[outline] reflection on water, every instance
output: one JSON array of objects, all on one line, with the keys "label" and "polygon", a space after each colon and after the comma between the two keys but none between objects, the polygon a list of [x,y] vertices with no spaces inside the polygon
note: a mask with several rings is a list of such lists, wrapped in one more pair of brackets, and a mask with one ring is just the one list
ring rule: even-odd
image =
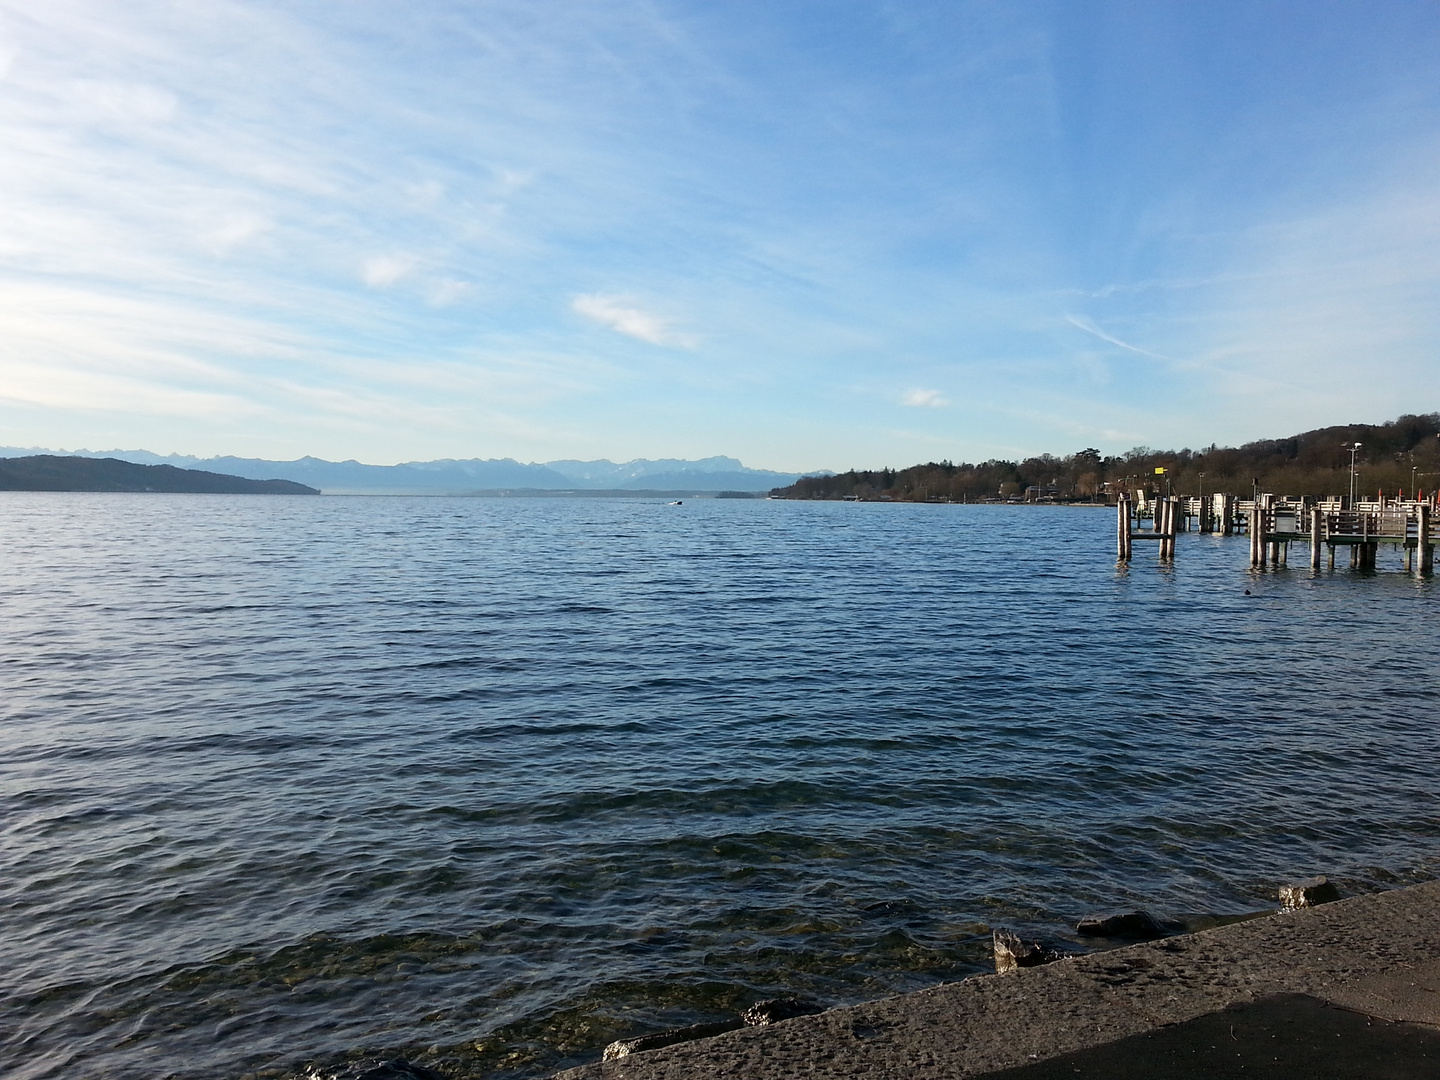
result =
[{"label": "reflection on water", "polygon": [[1191,921],[1266,907],[1277,881],[1324,871],[1356,891],[1433,876],[1440,848],[1433,764],[1440,746],[1433,587],[1396,574],[1248,572],[1243,540],[1183,535],[1175,568],[1113,566],[1111,515],[1089,509],[776,503],[74,495],[5,495],[1,523],[0,801],[7,961],[0,975],[0,1070],[17,1077],[283,1076],[360,1051],[408,1053],[460,1076],[533,1076],[594,1056],[612,1038],[732,1014],[758,998],[796,992],[841,1004],[984,971],[992,923],[1058,936],[1087,910],[1132,904]]}]

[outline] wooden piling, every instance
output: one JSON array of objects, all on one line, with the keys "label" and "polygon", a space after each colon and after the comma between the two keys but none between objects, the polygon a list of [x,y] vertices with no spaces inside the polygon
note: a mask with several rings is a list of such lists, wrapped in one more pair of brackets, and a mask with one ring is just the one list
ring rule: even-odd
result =
[{"label": "wooden piling", "polygon": [[1431,505],[1423,502],[1417,506],[1417,572],[1422,575],[1429,575],[1433,572],[1434,556],[1434,547],[1431,541]]},{"label": "wooden piling", "polygon": [[[1128,491],[1116,498],[1116,555],[1119,562],[1131,561],[1134,540],[1156,541],[1159,561],[1167,564],[1176,560],[1179,531],[1235,528],[1248,533],[1251,569],[1286,568],[1291,542],[1308,542],[1311,572],[1321,569],[1322,551],[1331,570],[1336,566],[1336,546],[1348,547],[1350,568],[1375,570],[1381,543],[1403,550],[1405,573],[1419,575],[1433,574],[1435,545],[1431,524],[1440,510],[1434,500],[1403,500],[1360,502],[1292,498],[1258,493],[1250,500],[1241,501],[1237,496],[1215,493],[1206,500],[1172,495],[1143,500]],[[1137,529],[1141,513],[1150,517],[1150,529]]]},{"label": "wooden piling", "polygon": [[1257,496],[1253,501],[1248,525],[1251,547],[1251,567],[1264,568],[1271,554],[1269,496]]}]

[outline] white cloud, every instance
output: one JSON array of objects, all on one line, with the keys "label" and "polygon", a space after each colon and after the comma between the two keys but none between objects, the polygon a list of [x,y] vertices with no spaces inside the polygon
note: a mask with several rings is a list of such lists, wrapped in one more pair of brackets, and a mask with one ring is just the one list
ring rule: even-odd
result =
[{"label": "white cloud", "polygon": [[941,391],[933,389],[915,389],[909,391],[902,396],[901,403],[908,407],[927,407],[936,408],[945,407],[950,404]]},{"label": "white cloud", "polygon": [[598,294],[583,294],[574,298],[571,307],[575,312],[615,331],[655,345],[694,348],[697,343],[693,336],[673,331],[666,320],[632,306],[625,298]]},{"label": "white cloud", "polygon": [[405,278],[414,270],[415,260],[407,256],[378,256],[365,261],[362,267],[362,281],[373,288],[386,288]]}]

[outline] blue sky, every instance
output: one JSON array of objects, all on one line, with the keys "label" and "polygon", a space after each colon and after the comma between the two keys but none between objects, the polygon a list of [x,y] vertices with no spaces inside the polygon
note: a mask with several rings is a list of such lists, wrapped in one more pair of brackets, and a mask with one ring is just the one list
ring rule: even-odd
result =
[{"label": "blue sky", "polygon": [[0,0],[0,444],[291,458],[304,454],[387,463],[443,457],[598,458],[739,456],[750,467],[839,469],[1136,446],[1205,446],[1440,408],[1440,5],[1427,2],[846,2],[635,0],[287,3],[204,0]]}]

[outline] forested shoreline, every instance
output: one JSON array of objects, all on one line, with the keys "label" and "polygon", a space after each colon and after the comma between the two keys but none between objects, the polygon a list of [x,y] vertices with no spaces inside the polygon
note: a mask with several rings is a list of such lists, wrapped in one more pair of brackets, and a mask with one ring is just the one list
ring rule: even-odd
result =
[{"label": "forested shoreline", "polygon": [[1186,495],[1225,491],[1248,496],[1253,489],[1295,495],[1332,495],[1349,491],[1351,456],[1347,446],[1360,442],[1355,458],[1359,491],[1392,493],[1440,488],[1440,413],[1406,415],[1380,425],[1359,424],[1321,428],[1283,439],[1260,440],[1237,447],[1161,451],[1142,446],[1112,457],[1090,447],[1064,457],[1045,454],[1019,461],[993,460],[977,463],[932,462],[898,470],[888,468],[802,478],[791,486],[771,490],[772,497],[791,499],[846,499],[925,502],[1034,501],[1077,502],[1103,501],[1121,491],[1164,490]]}]

